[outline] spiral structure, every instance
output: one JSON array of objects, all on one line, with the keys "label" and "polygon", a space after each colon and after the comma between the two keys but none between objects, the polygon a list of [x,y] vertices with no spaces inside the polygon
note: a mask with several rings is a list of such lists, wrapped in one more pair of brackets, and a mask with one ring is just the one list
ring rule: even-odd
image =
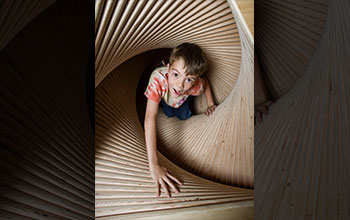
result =
[{"label": "spiral structure", "polygon": [[[228,220],[233,217],[252,218],[253,191],[245,188],[252,188],[254,179],[253,158],[253,37],[235,1],[207,1],[96,1],[95,10],[96,14],[95,69],[96,103],[96,154],[95,158],[96,180],[96,215],[97,219],[160,218],[164,215],[174,218],[178,216],[195,219],[199,217],[210,219],[222,210],[224,214],[219,218]],[[156,198],[154,184],[148,170],[148,166],[143,127],[138,117],[138,108],[146,108],[137,101],[138,82],[151,63],[162,58],[160,48],[172,48],[183,42],[197,43],[203,49],[209,60],[209,70],[206,76],[211,84],[215,101],[219,105],[213,115],[209,117],[199,114],[186,121],[165,118],[161,113],[157,120],[160,163],[169,169],[185,183],[178,194],[173,193],[171,198]],[[195,99],[196,112],[200,113],[206,108],[204,97]],[[200,215],[204,204],[208,207],[207,211]]]}]

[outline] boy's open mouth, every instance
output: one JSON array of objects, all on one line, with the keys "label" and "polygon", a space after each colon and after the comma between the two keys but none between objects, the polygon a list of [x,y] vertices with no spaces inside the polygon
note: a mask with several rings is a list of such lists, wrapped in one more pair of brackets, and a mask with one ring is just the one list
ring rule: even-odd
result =
[{"label": "boy's open mouth", "polygon": [[182,93],[174,88],[173,89],[175,94],[179,96],[179,95]]}]

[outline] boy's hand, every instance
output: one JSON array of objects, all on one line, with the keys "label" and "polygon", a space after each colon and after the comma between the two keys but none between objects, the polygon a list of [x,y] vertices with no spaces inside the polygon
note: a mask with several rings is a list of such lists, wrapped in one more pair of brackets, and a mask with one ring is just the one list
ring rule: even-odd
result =
[{"label": "boy's hand", "polygon": [[157,193],[156,191],[156,196],[159,197],[160,195],[160,185],[166,193],[167,197],[170,198],[171,196],[167,186],[169,186],[177,193],[179,193],[179,191],[175,186],[173,182],[174,181],[180,185],[183,185],[177,178],[170,174],[170,171],[165,168],[158,165],[154,165],[150,166],[150,172],[153,179],[156,185]]},{"label": "boy's hand", "polygon": [[273,101],[268,101],[270,100],[259,103],[254,106],[254,124],[261,123],[263,120],[263,115],[268,115],[268,108],[272,105],[276,103]]},{"label": "boy's hand", "polygon": [[209,116],[214,112],[216,107],[218,106],[214,105],[211,105],[213,106],[208,107],[206,111],[205,112],[204,111],[205,115]]}]

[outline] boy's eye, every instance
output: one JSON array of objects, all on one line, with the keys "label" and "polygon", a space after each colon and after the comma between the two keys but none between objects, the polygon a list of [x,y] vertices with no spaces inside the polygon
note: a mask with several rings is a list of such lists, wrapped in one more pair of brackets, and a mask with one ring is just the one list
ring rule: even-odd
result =
[{"label": "boy's eye", "polygon": [[187,79],[187,82],[191,83],[195,80],[192,79]]},{"label": "boy's eye", "polygon": [[173,74],[176,78],[178,75],[177,73],[173,73]]}]

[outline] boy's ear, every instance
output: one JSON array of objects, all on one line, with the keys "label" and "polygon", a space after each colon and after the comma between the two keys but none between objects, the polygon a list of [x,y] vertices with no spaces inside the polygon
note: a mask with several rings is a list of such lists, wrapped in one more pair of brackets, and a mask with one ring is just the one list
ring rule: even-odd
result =
[{"label": "boy's ear", "polygon": [[167,72],[171,71],[170,70],[170,64],[168,62],[167,67]]}]

